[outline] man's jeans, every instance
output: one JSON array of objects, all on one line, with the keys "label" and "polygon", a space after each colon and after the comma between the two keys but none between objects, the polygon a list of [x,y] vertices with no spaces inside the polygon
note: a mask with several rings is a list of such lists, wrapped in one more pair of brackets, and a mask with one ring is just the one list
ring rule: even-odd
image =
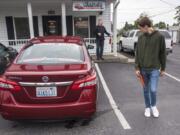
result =
[{"label": "man's jeans", "polygon": [[146,108],[149,108],[156,105],[156,96],[158,83],[160,74],[160,71],[156,69],[152,70],[143,69],[142,68],[141,73],[143,77],[145,82],[144,93],[144,97]]},{"label": "man's jeans", "polygon": [[97,46],[96,47],[96,53],[97,59],[102,58],[103,54],[104,46],[104,39],[97,39],[96,42]]}]

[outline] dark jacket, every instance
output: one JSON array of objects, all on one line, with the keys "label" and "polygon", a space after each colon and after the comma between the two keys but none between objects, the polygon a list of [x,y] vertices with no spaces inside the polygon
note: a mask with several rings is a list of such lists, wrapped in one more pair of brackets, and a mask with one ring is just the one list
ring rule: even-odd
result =
[{"label": "dark jacket", "polygon": [[[103,26],[96,26],[95,35],[96,35],[96,39],[99,40],[104,40],[105,38],[104,39],[104,34],[108,35],[109,37],[110,35],[111,34],[107,32],[105,27]],[[101,36],[98,35],[98,33],[101,33]]]},{"label": "dark jacket", "polygon": [[160,69],[164,71],[166,66],[166,49],[165,40],[164,36],[159,33],[158,31],[155,31],[151,34],[142,34],[138,39],[137,47],[136,50],[135,67],[137,69],[143,69],[141,68],[150,69]]}]

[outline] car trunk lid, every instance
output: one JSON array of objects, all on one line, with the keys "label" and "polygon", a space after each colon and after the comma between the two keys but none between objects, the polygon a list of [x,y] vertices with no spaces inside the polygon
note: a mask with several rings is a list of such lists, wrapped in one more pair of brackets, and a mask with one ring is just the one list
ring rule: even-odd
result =
[{"label": "car trunk lid", "polygon": [[[54,65],[47,66],[43,65],[13,65],[6,71],[5,75],[7,79],[17,82],[21,85],[22,89],[21,91],[17,92],[12,92],[16,101],[20,102],[21,103],[40,104],[51,103],[59,103],[72,102],[77,101],[79,97],[82,90],[80,89],[76,91],[72,91],[71,88],[73,82],[84,77],[88,74],[88,69],[87,64],[82,63],[84,64],[76,64]],[[45,93],[50,90],[50,93]],[[41,94],[38,94],[38,90],[39,92]]]}]

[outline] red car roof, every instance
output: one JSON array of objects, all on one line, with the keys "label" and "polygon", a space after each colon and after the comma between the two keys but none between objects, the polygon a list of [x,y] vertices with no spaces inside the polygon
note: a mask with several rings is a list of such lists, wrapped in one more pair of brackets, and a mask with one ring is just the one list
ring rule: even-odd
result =
[{"label": "red car roof", "polygon": [[31,39],[30,42],[34,44],[47,43],[55,43],[53,42],[58,43],[74,43],[80,45],[84,44],[83,43],[83,39],[81,37],[71,36],[64,36],[66,37],[58,36],[46,36],[44,37],[39,37]]}]

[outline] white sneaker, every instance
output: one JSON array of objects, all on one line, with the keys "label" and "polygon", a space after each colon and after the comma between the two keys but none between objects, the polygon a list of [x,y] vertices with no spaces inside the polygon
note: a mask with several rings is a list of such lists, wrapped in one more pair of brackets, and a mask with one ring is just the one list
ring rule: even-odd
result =
[{"label": "white sneaker", "polygon": [[151,117],[151,112],[150,108],[145,108],[145,112],[144,113],[145,117]]},{"label": "white sneaker", "polygon": [[159,112],[156,106],[152,106],[154,107],[151,107],[153,116],[156,118],[160,117],[159,116]]}]

